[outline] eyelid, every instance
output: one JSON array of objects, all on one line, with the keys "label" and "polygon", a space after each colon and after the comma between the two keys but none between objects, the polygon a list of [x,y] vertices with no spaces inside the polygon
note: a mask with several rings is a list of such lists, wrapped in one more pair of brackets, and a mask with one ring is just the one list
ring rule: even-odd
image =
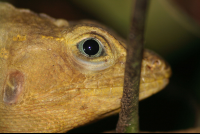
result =
[{"label": "eyelid", "polygon": [[[111,66],[115,64],[118,57],[118,48],[117,49],[115,45],[119,45],[119,42],[111,35],[105,31],[97,27],[83,26],[85,27],[79,26],[80,27],[77,26],[70,32],[65,36],[66,42],[66,44],[64,48],[66,48],[65,52],[67,52],[68,57],[67,61],[68,60],[72,66],[83,73],[90,73],[90,71],[100,71],[110,67]],[[78,43],[85,39],[89,39],[87,38],[93,38],[98,39],[101,43],[103,47],[104,52],[102,52],[101,56],[93,58],[88,57],[84,56],[83,55],[79,50],[77,46],[77,42]]]},{"label": "eyelid", "polygon": [[[107,40],[105,40],[100,36],[96,35],[92,35],[86,34],[87,35],[78,36],[80,37],[75,39],[78,39],[71,42],[73,42],[70,48],[72,56],[71,56],[70,60],[74,66],[75,64],[77,69],[81,69],[82,72],[92,71],[98,71],[103,70],[113,65],[115,61],[114,58],[115,60],[112,50],[110,46],[110,44],[108,44]],[[79,50],[77,46],[77,44],[81,42],[86,40],[90,39],[93,38],[98,41],[101,42],[101,46],[103,51],[101,53],[99,57],[93,57],[91,58],[87,56],[83,56],[83,55]],[[83,70],[84,68],[84,71]]]}]

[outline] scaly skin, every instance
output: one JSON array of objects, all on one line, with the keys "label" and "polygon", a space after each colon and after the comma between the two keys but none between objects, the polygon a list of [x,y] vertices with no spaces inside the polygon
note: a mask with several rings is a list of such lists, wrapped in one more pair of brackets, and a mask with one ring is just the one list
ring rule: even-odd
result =
[{"label": "scaly skin", "polygon": [[[64,132],[97,119],[119,112],[120,108],[120,101],[122,96],[124,72],[126,52],[126,46],[123,40],[105,27],[92,21],[69,22],[61,19],[57,20],[46,15],[38,15],[28,10],[22,9],[17,9],[6,3],[0,3],[0,92],[0,132]],[[154,53],[148,50],[144,50],[144,57],[142,63],[141,81],[139,99],[141,100],[148,97],[164,88],[168,83],[171,72],[170,68],[165,61]],[[92,58],[85,56],[79,51],[77,45],[81,40],[92,37],[99,40],[102,44],[104,48],[104,53],[98,57]]]}]

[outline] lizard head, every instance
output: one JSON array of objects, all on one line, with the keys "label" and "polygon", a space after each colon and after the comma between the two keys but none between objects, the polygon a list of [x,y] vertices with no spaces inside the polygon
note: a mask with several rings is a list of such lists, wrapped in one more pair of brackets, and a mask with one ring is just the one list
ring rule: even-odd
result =
[{"label": "lizard head", "polygon": [[[9,18],[1,19],[10,22],[0,26],[1,31],[0,36],[3,38],[0,43],[0,89],[1,87],[0,102],[0,129],[3,131],[18,132],[47,132],[66,131],[94,120],[118,112],[120,108],[120,103],[123,91],[124,73],[126,57],[126,42],[106,27],[91,21],[83,21],[76,23],[69,23],[64,20],[56,20],[46,16],[39,16],[27,10],[20,11],[12,7],[6,10],[13,10],[11,16],[14,14],[15,18],[23,16],[21,23],[13,18],[11,22]],[[148,97],[164,88],[168,83],[171,72],[170,68],[164,60],[152,51],[145,49],[142,62],[139,99],[141,100]],[[2,13],[5,9],[0,9]],[[11,25],[14,28],[10,29]]]}]

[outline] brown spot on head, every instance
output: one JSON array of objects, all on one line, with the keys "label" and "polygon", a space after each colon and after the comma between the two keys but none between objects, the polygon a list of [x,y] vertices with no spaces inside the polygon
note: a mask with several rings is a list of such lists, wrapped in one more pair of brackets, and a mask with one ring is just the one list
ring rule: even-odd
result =
[{"label": "brown spot on head", "polygon": [[4,87],[3,94],[3,101],[8,104],[11,104],[16,103],[22,91],[23,87],[24,80],[24,76],[21,72],[16,70],[17,71],[13,71],[8,74],[7,77]]}]

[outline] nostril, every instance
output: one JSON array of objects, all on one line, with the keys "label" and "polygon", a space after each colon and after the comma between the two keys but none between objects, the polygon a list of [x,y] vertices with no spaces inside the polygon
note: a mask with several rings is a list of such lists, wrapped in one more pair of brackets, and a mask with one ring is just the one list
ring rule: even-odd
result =
[{"label": "nostril", "polygon": [[24,76],[20,71],[14,71],[10,72],[7,76],[6,82],[5,83],[3,97],[3,101],[8,104],[12,104],[17,102],[18,99],[20,94],[21,94],[23,88]]},{"label": "nostril", "polygon": [[160,65],[161,64],[160,60],[155,60],[154,59],[153,64]]},{"label": "nostril", "polygon": [[146,66],[147,68],[151,70],[153,68],[151,66],[147,65]]}]

